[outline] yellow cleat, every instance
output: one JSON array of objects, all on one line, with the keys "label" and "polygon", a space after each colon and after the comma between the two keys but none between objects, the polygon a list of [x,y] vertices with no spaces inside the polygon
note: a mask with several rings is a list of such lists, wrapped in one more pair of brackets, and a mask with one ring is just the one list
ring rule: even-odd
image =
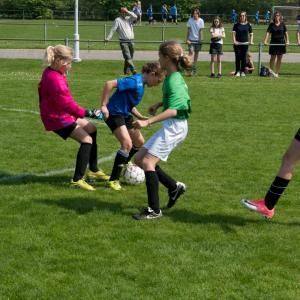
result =
[{"label": "yellow cleat", "polygon": [[85,181],[84,179],[78,179],[80,180],[76,181],[71,180],[70,187],[73,188],[78,188],[90,191],[95,191],[96,189]]},{"label": "yellow cleat", "polygon": [[112,189],[116,191],[118,191],[122,190],[122,186],[120,184],[119,180],[115,180],[113,181],[108,181],[106,184],[107,187]]},{"label": "yellow cleat", "polygon": [[110,176],[106,175],[102,170],[97,170],[99,171],[95,172],[89,170],[86,175],[87,179],[93,181],[97,180],[102,181],[107,181],[109,180]]}]

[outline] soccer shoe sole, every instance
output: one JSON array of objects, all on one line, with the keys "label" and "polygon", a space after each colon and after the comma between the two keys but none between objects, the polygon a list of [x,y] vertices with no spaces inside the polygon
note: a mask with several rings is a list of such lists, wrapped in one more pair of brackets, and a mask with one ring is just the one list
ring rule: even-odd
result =
[{"label": "soccer shoe sole", "polygon": [[249,210],[249,211],[254,212],[255,212],[260,215],[263,219],[270,220],[273,218],[271,217],[269,217],[263,214],[258,211],[256,206],[249,203],[248,204],[248,199],[241,199],[240,202],[242,205],[243,206]]}]

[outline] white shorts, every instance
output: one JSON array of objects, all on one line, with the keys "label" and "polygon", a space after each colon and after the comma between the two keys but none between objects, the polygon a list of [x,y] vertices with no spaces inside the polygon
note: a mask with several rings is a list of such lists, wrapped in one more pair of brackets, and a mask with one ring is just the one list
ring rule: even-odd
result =
[{"label": "white shorts", "polygon": [[158,158],[163,161],[167,161],[168,157],[172,150],[186,138],[188,131],[188,125],[187,120],[183,120],[171,118],[163,121],[163,127],[152,136],[143,146],[143,147],[147,149],[150,154]]}]

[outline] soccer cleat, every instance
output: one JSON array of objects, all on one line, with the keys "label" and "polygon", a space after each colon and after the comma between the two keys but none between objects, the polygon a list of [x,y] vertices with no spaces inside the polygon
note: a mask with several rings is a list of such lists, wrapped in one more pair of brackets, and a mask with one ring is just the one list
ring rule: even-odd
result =
[{"label": "soccer cleat", "polygon": [[70,187],[73,188],[78,188],[90,191],[95,191],[96,189],[85,181],[84,179],[78,179],[80,180],[76,181],[71,180]]},{"label": "soccer cleat", "polygon": [[266,207],[264,199],[258,200],[254,200],[242,199],[241,202],[242,205],[249,209],[249,210],[254,211],[260,214],[266,218],[270,219],[274,216],[275,212],[275,208],[274,208],[270,210]]},{"label": "soccer cleat", "polygon": [[170,208],[174,206],[177,200],[186,190],[186,186],[185,184],[181,182],[177,182],[176,184],[177,186],[175,190],[171,191],[170,190],[168,191],[169,195],[169,202],[168,200],[167,208]]},{"label": "soccer cleat", "polygon": [[107,181],[106,186],[107,187],[112,189],[116,191],[118,191],[122,190],[122,186],[120,184],[119,180],[115,180],[113,181]]},{"label": "soccer cleat", "polygon": [[136,220],[148,220],[160,218],[162,217],[162,213],[160,209],[159,213],[155,213],[150,207],[142,209],[139,213],[134,214],[132,217]]},{"label": "soccer cleat", "polygon": [[219,78],[223,77],[222,76],[222,74],[218,73],[216,77]]},{"label": "soccer cleat", "polygon": [[90,170],[89,170],[86,175],[86,178],[91,181],[99,180],[100,181],[108,181],[110,177],[103,172],[102,170],[97,170],[99,171],[94,172]]},{"label": "soccer cleat", "polygon": [[213,73],[211,73],[210,78],[215,78],[215,74]]},{"label": "soccer cleat", "polygon": [[192,77],[193,76],[197,75],[197,68],[195,67],[193,67],[191,73]]}]

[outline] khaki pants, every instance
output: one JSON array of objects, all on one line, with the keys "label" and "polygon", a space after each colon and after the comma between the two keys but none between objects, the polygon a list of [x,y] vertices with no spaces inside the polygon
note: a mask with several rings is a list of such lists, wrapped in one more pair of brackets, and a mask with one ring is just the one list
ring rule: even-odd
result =
[{"label": "khaki pants", "polygon": [[120,42],[120,46],[122,51],[123,57],[125,61],[124,62],[124,74],[128,74],[130,69],[131,73],[135,68],[133,63],[134,47],[133,49],[134,44],[132,42],[128,41],[124,42]]}]

